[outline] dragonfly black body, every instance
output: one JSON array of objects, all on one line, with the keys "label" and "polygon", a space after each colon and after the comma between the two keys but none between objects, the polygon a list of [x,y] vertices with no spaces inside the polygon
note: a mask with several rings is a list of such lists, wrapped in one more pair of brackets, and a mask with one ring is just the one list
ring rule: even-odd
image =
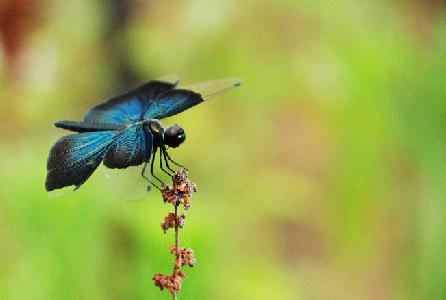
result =
[{"label": "dragonfly black body", "polygon": [[[170,167],[169,162],[175,164],[176,166],[185,168],[184,166],[176,162],[172,159],[167,151],[166,145],[167,146],[175,148],[185,141],[185,132],[180,126],[176,125],[169,126],[168,128],[164,129],[160,121],[155,119],[151,119],[144,122],[143,126],[144,130],[151,133],[153,138],[153,144],[152,157],[150,160],[150,165],[151,175],[162,184],[165,184],[153,173],[154,162],[157,150],[159,150],[159,165],[161,170],[170,176],[172,176],[175,171]],[[147,160],[144,164],[141,175],[160,191],[162,189],[152,182],[145,174],[145,172],[148,162]],[[163,159],[165,164],[166,170],[163,165]],[[149,191],[151,186],[148,186]]]},{"label": "dragonfly black body", "polygon": [[240,84],[239,79],[222,79],[188,86],[181,88],[177,88],[178,80],[154,80],[126,93],[108,100],[94,107],[87,112],[82,121],[59,121],[55,123],[56,127],[76,132],[61,138],[54,144],[50,152],[47,164],[46,190],[50,191],[72,185],[76,190],[85,182],[102,162],[105,167],[113,169],[123,169],[133,166],[143,165],[141,175],[153,186],[160,189],[147,174],[146,169],[150,164],[150,174],[162,187],[163,181],[154,174],[155,155],[159,152],[159,166],[161,170],[170,176],[175,172],[171,166],[184,167],[172,159],[168,152],[167,147],[176,148],[184,142],[186,136],[184,131],[179,125],[174,125],[164,128],[159,120],[179,113],[202,102],[212,96],[219,94]]}]

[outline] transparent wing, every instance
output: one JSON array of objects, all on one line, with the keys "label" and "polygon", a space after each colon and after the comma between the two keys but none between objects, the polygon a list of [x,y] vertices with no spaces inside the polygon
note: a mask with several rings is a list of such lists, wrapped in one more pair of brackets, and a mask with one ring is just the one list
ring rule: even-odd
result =
[{"label": "transparent wing", "polygon": [[210,81],[188,85],[182,87],[169,90],[159,95],[150,106],[149,106],[144,115],[144,119],[151,119],[149,118],[161,119],[175,115],[196,105],[212,97],[223,93],[235,87],[237,87],[241,84],[241,80],[237,78],[228,78],[224,79]]},{"label": "transparent wing", "polygon": [[212,97],[223,93],[241,85],[242,81],[240,78],[223,78],[225,79],[220,79],[203,82],[186,85],[177,87],[180,89],[189,90],[195,92],[201,95],[204,100],[207,100]]},{"label": "transparent wing", "polygon": [[169,83],[175,86],[179,84],[180,80],[180,79],[179,75],[175,74],[166,74],[166,75],[159,77],[155,80],[157,81]]},{"label": "transparent wing", "polygon": [[[122,200],[129,201],[140,201],[144,199],[152,189],[149,182],[141,176],[143,165],[138,166],[134,166],[123,169],[111,169],[104,166],[99,167],[101,170],[111,191]],[[71,185],[63,188],[58,189],[47,192],[48,198],[58,200],[68,198],[75,190]],[[146,170],[145,176],[150,178],[150,172]]]},{"label": "transparent wing", "polygon": [[[149,190],[148,187],[150,184],[147,180],[142,177],[141,172],[142,174],[143,165],[138,166],[132,166],[125,169],[112,169],[104,167],[102,168],[107,182],[113,192],[119,197],[124,200],[129,201],[138,201],[144,199],[147,195]],[[146,177],[151,176],[147,169],[145,173]]]},{"label": "transparent wing", "polygon": [[68,186],[58,189],[57,189],[50,191],[47,192],[47,195],[49,199],[64,199],[66,198],[74,192],[75,190],[72,186]]}]

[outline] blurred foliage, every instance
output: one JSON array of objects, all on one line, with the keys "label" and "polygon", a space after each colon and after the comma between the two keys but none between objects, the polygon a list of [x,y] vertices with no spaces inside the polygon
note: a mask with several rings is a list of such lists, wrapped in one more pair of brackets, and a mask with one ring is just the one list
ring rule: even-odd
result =
[{"label": "blurred foliage", "polygon": [[64,132],[53,127],[51,122],[62,119],[78,120],[89,107],[106,98],[161,75],[174,72],[182,75],[185,83],[229,76],[243,77],[243,87],[164,122],[181,124],[187,132],[188,142],[171,154],[190,168],[190,176],[199,185],[182,236],[183,244],[194,248],[198,262],[185,279],[180,299],[399,299],[446,299],[446,169],[445,160],[446,104],[446,25],[444,1],[291,1],[218,0],[170,1],[12,1],[0,1],[0,200],[0,299],[170,299],[169,294],[159,292],[151,280],[152,274],[170,271],[173,258],[167,253],[174,236],[162,234],[159,224],[169,209],[155,192],[139,203],[122,202],[110,191],[99,169],[81,189],[61,199],[49,199],[44,190],[45,168],[48,149]]}]

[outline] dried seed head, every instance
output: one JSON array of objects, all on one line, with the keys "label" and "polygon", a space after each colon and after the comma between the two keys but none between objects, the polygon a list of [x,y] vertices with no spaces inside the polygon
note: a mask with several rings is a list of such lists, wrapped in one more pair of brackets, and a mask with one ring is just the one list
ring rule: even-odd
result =
[{"label": "dried seed head", "polygon": [[164,219],[163,223],[161,223],[161,227],[164,232],[165,234],[169,228],[174,228],[176,224],[176,218],[174,213],[169,213]]},{"label": "dried seed head", "polygon": [[183,168],[183,169],[178,170],[172,178],[173,186],[174,187],[164,186],[161,192],[165,203],[166,202],[171,203],[174,205],[183,204],[185,209],[190,209],[190,201],[192,193],[196,191],[196,185],[191,181],[187,177],[188,173],[187,169]]},{"label": "dried seed head", "polygon": [[179,228],[183,228],[185,223],[185,218],[187,217],[183,214],[182,214],[177,217],[176,218],[174,213],[169,213],[164,219],[163,223],[161,223],[161,227],[165,234],[169,228],[175,228],[177,223]]},{"label": "dried seed head", "polygon": [[154,280],[154,284],[159,287],[161,291],[165,288],[170,292],[172,293],[174,292],[178,292],[181,288],[181,282],[184,277],[185,277],[185,273],[182,271],[180,271],[172,275],[167,275],[157,274],[151,279]]},{"label": "dried seed head", "polygon": [[153,276],[152,280],[154,280],[154,284],[159,287],[161,291],[165,288],[167,281],[167,275],[157,274]]},{"label": "dried seed head", "polygon": [[173,254],[177,257],[175,265],[175,267],[179,269],[182,266],[187,264],[191,267],[195,266],[196,262],[196,260],[194,256],[194,251],[190,248],[186,248],[184,247],[180,249],[179,253],[177,253],[177,250],[175,245],[174,245],[170,247],[170,252]]}]

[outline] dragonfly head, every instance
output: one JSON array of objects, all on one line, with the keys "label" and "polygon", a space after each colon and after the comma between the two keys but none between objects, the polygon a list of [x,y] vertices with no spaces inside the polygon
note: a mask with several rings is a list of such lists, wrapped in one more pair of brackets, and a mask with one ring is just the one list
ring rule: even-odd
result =
[{"label": "dragonfly head", "polygon": [[185,141],[186,136],[184,131],[183,128],[177,125],[172,125],[165,129],[163,136],[164,143],[170,147],[175,148],[177,147]]}]

